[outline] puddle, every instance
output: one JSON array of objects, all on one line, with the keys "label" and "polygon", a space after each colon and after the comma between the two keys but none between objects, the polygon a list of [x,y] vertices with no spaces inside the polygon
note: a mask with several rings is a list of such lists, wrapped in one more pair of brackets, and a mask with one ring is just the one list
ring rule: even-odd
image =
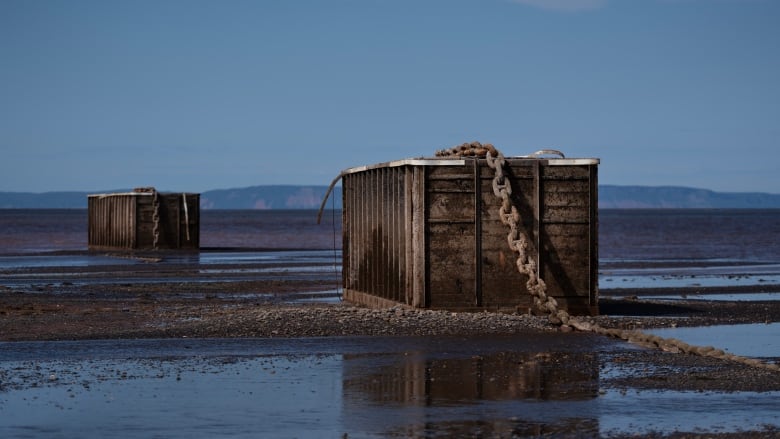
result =
[{"label": "puddle", "polygon": [[721,433],[749,430],[761,430],[766,426],[776,426],[780,424],[780,405],[778,401],[780,392],[766,392],[762,393],[748,392],[723,393],[717,392],[639,391],[610,390],[599,397],[598,404],[600,416],[600,428],[603,433],[610,434],[630,432],[647,432],[672,433],[677,431]]},{"label": "puddle", "polygon": [[47,267],[84,267],[110,265],[130,265],[140,263],[138,260],[91,255],[72,255],[64,256],[58,255],[56,256],[0,256],[0,269],[40,268]]},{"label": "puddle", "polygon": [[280,251],[236,252],[217,252],[205,251],[192,255],[166,255],[163,261],[168,263],[201,264],[243,264],[266,263],[282,263],[286,264],[293,263],[307,264],[312,263],[328,263],[332,264],[334,260],[341,261],[341,251],[337,250],[334,257],[334,250],[307,250],[305,251]]},{"label": "puddle", "polygon": [[658,266],[649,268],[616,268],[600,270],[599,277],[600,285],[604,288],[677,288],[718,287],[780,284],[780,264],[749,264],[743,265],[729,264],[725,265],[699,266],[693,267]]},{"label": "puddle", "polygon": [[644,433],[652,431],[737,431],[741,429],[780,426],[778,393],[730,393],[622,390],[598,387],[605,360],[598,353],[626,349],[623,343],[585,334],[543,334],[532,337],[359,337],[311,339],[194,339],[0,343],[0,436],[69,437],[184,437],[205,436],[269,437],[384,437],[521,436],[547,434],[598,436],[605,433]]},{"label": "puddle", "polygon": [[179,297],[186,298],[196,298],[201,299],[205,297],[212,297],[218,299],[245,299],[260,300],[266,302],[272,302],[293,304],[312,303],[328,303],[333,304],[341,302],[342,298],[342,289],[333,289],[320,291],[281,293],[218,293],[182,294]]},{"label": "puddle", "polygon": [[684,275],[677,276],[663,275],[644,276],[612,275],[600,275],[599,282],[602,288],[681,288],[714,287],[746,286],[755,285],[775,285],[780,284],[780,275],[765,275],[722,275],[718,276]]},{"label": "puddle", "polygon": [[165,253],[160,255],[161,261],[152,263],[140,258],[113,257],[104,255],[0,256],[0,285],[12,288],[21,288],[41,284],[59,286],[66,284],[79,285],[93,285],[123,283],[132,284],[150,284],[171,282],[174,278],[170,274],[175,273],[175,282],[227,282],[276,279],[281,276],[290,280],[301,280],[335,276],[340,277],[341,264],[334,264],[334,251],[309,250],[305,251],[212,252],[172,254]]},{"label": "puddle", "polygon": [[[154,264],[159,266],[183,264],[188,265],[205,264],[209,265],[228,264],[232,265],[241,264],[328,264],[333,265],[334,257],[336,261],[341,261],[341,252],[337,251],[334,256],[334,250],[308,250],[304,251],[213,252],[177,253],[161,253],[155,256],[161,259]],[[111,265],[121,265],[150,264],[142,257],[135,258],[130,254],[118,254],[114,256],[103,254],[73,254],[71,255],[59,255],[41,256],[37,255],[23,256],[0,256],[0,269],[40,268],[47,267],[81,267]]]},{"label": "puddle", "polygon": [[330,290],[313,292],[286,294],[279,296],[284,298],[283,302],[294,303],[330,303],[332,304],[342,302],[342,290],[338,289]]},{"label": "puddle", "polygon": [[[775,301],[780,300],[780,292],[769,292],[767,293],[739,293],[695,294],[659,295],[643,295],[637,300],[691,300],[714,301]],[[607,296],[616,299],[627,299],[629,296]],[[634,295],[629,297],[636,298]]]},{"label": "puddle", "polygon": [[320,273],[322,272],[341,273],[341,267],[335,267],[332,265],[322,265],[316,266],[312,265],[308,266],[280,266],[264,268],[240,268],[218,269],[205,269],[197,270],[201,274],[262,274],[275,273],[284,274],[292,272],[295,273]]},{"label": "puddle", "polygon": [[650,329],[646,331],[664,337],[676,338],[693,345],[706,346],[711,345],[737,355],[751,357],[780,357],[780,323],[773,323],[765,324],[720,325],[703,327],[689,327]]}]

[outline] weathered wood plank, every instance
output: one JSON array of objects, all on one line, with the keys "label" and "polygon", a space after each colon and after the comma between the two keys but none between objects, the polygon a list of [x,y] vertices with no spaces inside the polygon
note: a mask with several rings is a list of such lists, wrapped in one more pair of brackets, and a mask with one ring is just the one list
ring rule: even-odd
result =
[{"label": "weathered wood plank", "polygon": [[[467,159],[464,165],[406,165],[396,168],[362,170],[344,180],[345,205],[344,209],[345,257],[345,287],[358,286],[356,290],[395,303],[403,303],[418,307],[462,309],[488,308],[493,309],[527,309],[532,303],[525,286],[527,278],[516,271],[516,256],[506,245],[507,228],[498,217],[499,202],[493,194],[492,181],[494,173],[483,160]],[[512,201],[521,214],[521,231],[528,236],[528,252],[537,262],[550,294],[561,298],[561,303],[584,312],[593,313],[597,304],[597,252],[596,165],[550,165],[553,160],[509,159],[506,174],[512,188]],[[361,269],[367,263],[370,270]],[[359,253],[361,262],[355,260]],[[354,281],[356,271],[359,279]]]}]

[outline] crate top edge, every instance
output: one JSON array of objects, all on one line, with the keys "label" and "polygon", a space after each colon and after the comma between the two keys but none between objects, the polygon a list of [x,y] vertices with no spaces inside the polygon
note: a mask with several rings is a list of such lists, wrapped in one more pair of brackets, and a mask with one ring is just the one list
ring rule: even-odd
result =
[{"label": "crate top edge", "polygon": [[[467,160],[462,158],[410,158],[369,165],[359,166],[346,169],[342,171],[342,175],[364,172],[369,170],[407,166],[465,166]],[[589,165],[596,165],[600,164],[600,159],[596,158],[538,158],[527,156],[517,156],[515,157],[506,157],[506,160],[511,163],[517,161],[529,161],[542,162],[542,164],[549,166],[566,166]]]},{"label": "crate top edge", "polygon": [[[88,198],[102,198],[116,196],[153,196],[153,193],[149,192],[136,192],[132,191],[130,192],[107,193],[99,194],[87,194]],[[200,196],[200,193],[182,192],[159,192],[160,195],[166,196],[175,195],[196,196]]]}]

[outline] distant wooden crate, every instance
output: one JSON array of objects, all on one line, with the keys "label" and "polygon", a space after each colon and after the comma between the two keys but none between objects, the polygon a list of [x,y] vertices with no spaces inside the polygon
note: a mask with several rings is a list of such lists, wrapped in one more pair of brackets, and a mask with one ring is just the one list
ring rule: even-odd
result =
[{"label": "distant wooden crate", "polygon": [[109,250],[199,249],[199,205],[200,195],[196,193],[160,193],[151,188],[141,188],[127,193],[96,194],[88,196],[88,244],[90,249]]},{"label": "distant wooden crate", "polygon": [[[498,217],[499,202],[493,193],[492,182],[494,174],[485,159],[445,159],[412,159],[350,169],[343,172],[343,279],[345,300],[376,307],[404,304],[412,307],[456,310],[501,309],[531,310],[533,301],[526,288],[527,276],[517,272],[516,255],[508,247],[506,238],[508,230]],[[512,200],[522,216],[522,230],[529,238],[529,251],[535,256],[540,275],[547,285],[548,294],[556,298],[561,307],[574,314],[598,314],[598,276],[597,159],[531,158],[507,158],[507,174],[512,186]]]}]

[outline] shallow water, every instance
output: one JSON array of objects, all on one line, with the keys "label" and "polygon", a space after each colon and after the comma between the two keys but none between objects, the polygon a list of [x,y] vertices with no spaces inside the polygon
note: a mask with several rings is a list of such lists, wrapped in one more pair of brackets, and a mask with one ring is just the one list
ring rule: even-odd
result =
[{"label": "shallow water", "polygon": [[0,256],[0,285],[12,288],[43,284],[56,286],[64,283],[79,285],[114,284],[120,279],[125,284],[150,284],[171,282],[170,274],[157,277],[149,273],[158,270],[162,272],[176,270],[181,273],[175,277],[178,282],[232,282],[250,279],[257,280],[282,278],[289,279],[329,279],[340,276],[340,251],[326,250],[296,250],[292,251],[205,251],[193,253],[159,253],[150,264],[149,258],[126,255],[88,254],[24,255]]},{"label": "shallow water", "polygon": [[703,327],[687,327],[652,329],[646,331],[667,338],[677,338],[689,344],[701,346],[714,345],[718,348],[736,355],[751,357],[780,357],[780,323],[758,324],[718,325]]},{"label": "shallow water", "polygon": [[423,437],[535,435],[545,432],[594,435],[606,433],[691,430],[730,431],[780,424],[778,392],[762,393],[663,392],[616,389],[603,385],[602,376],[609,377],[608,354],[628,348],[619,342],[583,334],[544,334],[537,337],[427,337],[215,340],[194,339],[64,342],[0,343],[0,375],[3,385],[0,395],[0,436],[5,437],[151,437],[233,436],[238,437],[339,437],[345,433],[352,437]]},{"label": "shallow water", "polygon": [[[721,294],[717,293],[713,294],[693,294],[683,293],[668,295],[644,295],[639,299],[632,295],[632,299],[641,300],[661,300],[678,301],[682,300],[689,301],[694,301],[698,300],[705,301],[734,301],[738,302],[742,301],[746,302],[763,301],[775,301],[780,300],[780,292],[770,292],[766,293],[731,293]],[[610,296],[611,298],[620,299],[625,299],[629,296]]]},{"label": "shallow water", "polygon": [[[552,334],[533,337],[426,337],[233,340],[136,340],[23,343],[0,343],[0,437],[191,437],[195,436],[276,437],[386,437],[525,436],[578,433],[585,436],[656,431],[734,431],[780,425],[780,393],[643,391],[610,387],[609,380],[615,373],[609,354],[637,347],[585,334]],[[775,301],[776,293],[731,294],[728,288],[780,284],[780,246],[774,245],[780,232],[780,210],[744,211],[600,211],[601,288],[690,288],[713,286],[722,289],[723,296]],[[200,242],[208,251],[166,255],[154,266],[197,265],[201,271],[184,280],[223,281],[271,276],[338,278],[338,225],[315,226],[312,212],[203,212]],[[117,282],[112,266],[129,268],[120,282],[162,282],[171,280],[134,273],[147,262],[86,252],[86,211],[0,212],[0,271],[0,286],[27,286],[45,284]],[[777,322],[772,324],[661,330],[661,335],[677,337],[690,343],[720,347],[738,355],[779,357]],[[338,290],[288,295],[290,301],[338,301]],[[89,267],[90,276],[68,273],[67,267]],[[324,250],[263,251],[259,248],[319,248]],[[77,250],[68,256],[35,252]],[[23,273],[25,267],[51,272],[39,274]],[[707,300],[719,300],[721,295],[706,295]],[[642,374],[639,369],[621,373]]]}]

